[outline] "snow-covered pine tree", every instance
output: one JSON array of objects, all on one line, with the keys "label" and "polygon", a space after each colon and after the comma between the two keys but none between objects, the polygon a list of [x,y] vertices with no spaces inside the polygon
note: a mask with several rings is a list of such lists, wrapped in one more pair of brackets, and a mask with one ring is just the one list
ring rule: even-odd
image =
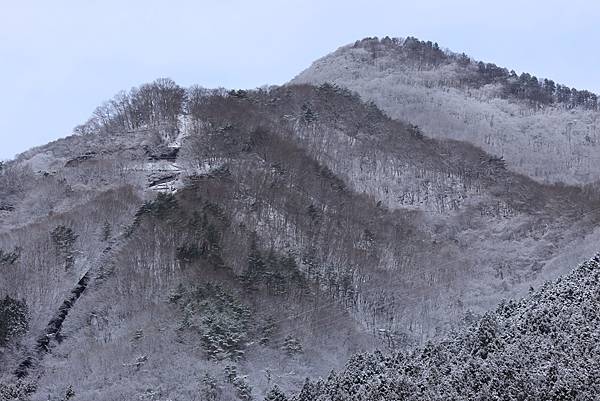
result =
[{"label": "snow-covered pine tree", "polygon": [[286,396],[280,389],[276,384],[267,394],[264,399],[264,401],[288,401],[288,399]]},{"label": "snow-covered pine tree", "polygon": [[282,347],[282,348],[288,355],[292,356],[302,352],[303,348],[301,343],[299,339],[291,335],[285,336],[284,343]]}]

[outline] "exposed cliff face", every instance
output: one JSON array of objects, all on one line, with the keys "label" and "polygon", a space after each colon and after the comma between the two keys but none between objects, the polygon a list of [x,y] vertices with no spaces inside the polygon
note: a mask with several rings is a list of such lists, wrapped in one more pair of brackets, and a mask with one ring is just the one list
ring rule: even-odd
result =
[{"label": "exposed cliff face", "polygon": [[307,69],[294,78],[291,83],[321,84],[327,82],[345,87],[357,92],[366,101],[372,101],[392,117],[418,125],[427,136],[467,141],[480,147],[495,156],[503,157],[511,170],[525,174],[541,182],[563,182],[573,184],[595,183],[599,178],[598,147],[600,132],[598,101],[596,95],[586,91],[579,91],[525,74],[519,76],[495,65],[473,61],[466,56],[440,50],[436,45],[409,38],[405,40],[366,39],[344,47],[316,61]]},{"label": "exposed cliff face", "polygon": [[[172,83],[164,81],[113,101],[120,107],[105,108],[73,136],[30,151],[9,163],[2,172],[1,199],[12,207],[0,216],[0,249],[19,258],[1,265],[0,290],[15,299],[24,299],[29,307],[29,332],[20,338],[22,346],[7,349],[2,356],[4,380],[14,392],[30,390],[30,382],[15,386],[14,373],[58,314],[63,319],[26,376],[39,387],[33,399],[64,396],[69,384],[84,400],[144,397],[191,399],[198,391],[242,400],[251,385],[256,396],[275,383],[286,389],[298,388],[306,376],[322,375],[341,364],[354,352],[380,347],[407,348],[459,324],[469,312],[483,313],[502,298],[524,294],[530,286],[561,273],[590,252],[582,238],[596,238],[597,194],[591,189],[541,184],[506,168],[503,161],[466,142],[425,137],[416,126],[389,118],[374,105],[364,103],[349,91],[331,86],[290,86],[263,91],[209,91],[193,88],[184,92]],[[139,93],[157,97],[159,110],[140,110]],[[87,277],[84,290],[71,299],[82,277]],[[165,363],[174,369],[165,373]]]}]

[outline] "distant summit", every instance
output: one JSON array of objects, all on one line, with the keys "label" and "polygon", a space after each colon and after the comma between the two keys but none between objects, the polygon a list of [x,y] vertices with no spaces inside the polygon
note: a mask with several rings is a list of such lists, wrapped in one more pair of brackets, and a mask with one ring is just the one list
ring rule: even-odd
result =
[{"label": "distant summit", "polygon": [[587,90],[579,90],[525,73],[518,75],[513,71],[493,64],[474,60],[465,54],[442,49],[439,44],[410,37],[403,39],[379,38],[366,38],[341,48],[317,61],[290,82],[318,84],[327,82],[345,87],[360,94],[363,99],[374,102],[392,117],[418,125],[426,136],[469,141],[506,160],[508,167],[543,182],[561,182],[579,184],[595,182],[600,176],[600,154],[597,149],[600,139],[600,108],[597,95]]},{"label": "distant summit", "polygon": [[481,88],[486,85],[500,85],[502,89],[499,94],[505,98],[513,98],[526,101],[533,107],[540,108],[550,105],[559,105],[568,108],[580,107],[593,110],[598,110],[600,105],[596,94],[586,90],[580,90],[556,83],[550,79],[542,79],[525,72],[519,75],[513,70],[497,66],[496,64],[477,61],[468,56],[464,53],[458,54],[448,50],[442,50],[436,42],[422,41],[414,37],[400,38],[392,38],[386,37],[381,40],[375,37],[356,41],[353,47],[367,50],[374,59],[387,56],[391,56],[405,64],[421,70],[433,69],[442,65],[455,64],[459,66],[458,72],[462,73],[456,86],[461,87]]}]

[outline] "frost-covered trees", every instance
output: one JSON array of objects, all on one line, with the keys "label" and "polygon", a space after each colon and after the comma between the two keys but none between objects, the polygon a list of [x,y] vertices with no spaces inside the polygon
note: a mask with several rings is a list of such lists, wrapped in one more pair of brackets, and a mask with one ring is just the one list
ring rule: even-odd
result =
[{"label": "frost-covered trees", "polygon": [[16,300],[8,296],[3,299],[0,299],[0,347],[5,346],[10,340],[23,334],[28,330],[29,322],[29,315],[28,308],[24,301]]},{"label": "frost-covered trees", "polygon": [[247,266],[242,274],[241,279],[247,289],[253,291],[265,288],[270,293],[276,295],[283,295],[287,293],[290,287],[307,288],[307,283],[306,278],[299,269],[295,259],[292,255],[278,256],[272,250],[265,255],[257,248],[255,237],[252,237],[249,249],[247,262]]},{"label": "frost-covered trees", "polygon": [[496,310],[485,315],[471,326],[439,342],[427,344],[411,353],[395,353],[387,356],[379,352],[355,355],[347,364],[345,370],[338,374],[332,374],[325,380],[307,381],[300,393],[293,398],[298,401],[312,400],[317,401],[335,399],[347,401],[372,400],[420,400],[424,399],[447,400],[500,399],[544,400],[555,399],[595,399],[600,390],[600,347],[596,340],[600,335],[600,297],[597,287],[600,277],[600,255],[578,267],[573,273],[552,283],[548,283],[522,300],[503,302]]},{"label": "frost-covered trees", "polygon": [[[350,351],[383,344],[392,351],[407,347],[456,322],[466,308],[495,302],[501,294],[516,292],[542,268],[545,275],[555,274],[545,263],[598,223],[594,212],[575,224],[565,224],[570,214],[588,213],[596,203],[592,191],[538,185],[505,169],[503,161],[464,143],[428,139],[417,127],[390,119],[372,104],[363,104],[355,93],[333,85],[314,87],[303,85],[255,91],[196,93],[193,114],[180,119],[181,126],[189,127],[176,163],[186,159],[183,186],[176,194],[152,196],[144,190],[144,173],[137,170],[151,158],[138,143],[145,140],[146,126],[132,132],[70,138],[31,154],[57,154],[66,161],[97,146],[96,157],[114,161],[124,187],[111,181],[111,195],[87,203],[97,189],[78,180],[96,167],[94,157],[64,168],[58,161],[55,175],[32,173],[36,181],[11,179],[12,184],[25,181],[26,187],[72,186],[67,196],[61,191],[53,214],[37,213],[38,221],[15,231],[5,224],[1,233],[0,286],[13,296],[24,294],[35,318],[30,335],[41,335],[55,307],[72,285],[73,274],[56,274],[56,263],[46,263],[59,243],[47,234],[60,224],[73,230],[55,238],[78,236],[74,244],[87,264],[110,246],[113,252],[100,277],[90,273],[90,290],[78,302],[65,322],[64,335],[42,362],[44,372],[39,393],[57,400],[65,395],[66,379],[76,384],[77,399],[149,398],[175,399],[250,396],[261,396],[275,383],[287,391],[299,382],[298,375],[321,375],[344,360]],[[414,381],[436,382],[452,365],[443,365],[456,352],[467,365],[455,381],[463,383],[471,375],[490,382],[486,369],[506,347],[504,319],[494,315],[471,331],[461,348],[435,342],[422,349],[425,368],[402,354],[407,365],[373,357],[375,368],[359,360],[348,382],[333,374],[328,380],[351,388],[367,383],[372,372],[388,363],[404,374],[398,381],[386,370],[380,386],[360,399],[394,399],[389,394],[412,394]],[[532,318],[527,335],[551,333],[551,312]],[[200,383],[203,371],[219,376],[224,364],[238,366],[229,376]],[[320,384],[311,381],[302,391],[302,400],[318,400]],[[9,199],[19,213],[29,210],[34,189],[23,202],[16,196]],[[426,63],[435,63],[435,43],[421,54]],[[10,255],[17,245],[24,247],[17,261]],[[1,213],[1,225],[16,213]],[[108,380],[93,381],[89,371]],[[484,399],[495,386],[478,393]],[[0,184],[2,195],[12,190]],[[221,290],[204,287],[209,281]],[[548,377],[561,377],[559,368]],[[493,272],[501,264],[501,275]]]},{"label": "frost-covered trees", "polygon": [[203,400],[208,401],[217,401],[220,396],[221,390],[216,379],[212,376],[207,373],[201,378],[201,389],[200,394]]},{"label": "frost-covered trees", "polygon": [[1,249],[0,250],[0,266],[5,265],[11,265],[15,263],[20,258],[22,250],[23,249],[19,247],[15,247],[12,251],[5,251]]},{"label": "frost-covered trees", "polygon": [[295,337],[291,335],[287,335],[284,340],[284,344],[282,346],[282,350],[288,354],[290,356],[292,356],[302,352],[303,348],[301,343],[298,338]]},{"label": "frost-covered trees", "polygon": [[517,74],[494,64],[474,61],[465,56],[434,49],[433,44],[413,38],[391,40],[369,38],[346,46],[319,60],[291,81],[295,84],[308,83],[315,85],[325,83],[342,86],[359,93],[365,101],[373,101],[393,118],[419,125],[426,136],[468,141],[495,155],[504,156],[510,168],[533,177],[541,181],[579,183],[594,182],[598,175],[596,146],[600,133],[598,121],[600,109],[597,95],[585,90],[579,90],[560,85],[549,79],[541,79],[528,73]]},{"label": "frost-covered trees", "polygon": [[153,127],[163,124],[175,125],[178,118],[182,113],[186,96],[185,90],[169,78],[160,78],[152,82],[133,89],[129,92],[121,92],[112,99],[96,109],[91,119],[83,125],[76,127],[75,133],[88,134],[99,131],[133,130],[143,127]]},{"label": "frost-covered trees", "polygon": [[282,392],[278,386],[274,386],[267,394],[264,399],[264,401],[287,401],[288,399],[285,394],[285,393]]},{"label": "frost-covered trees", "polygon": [[51,237],[54,244],[57,255],[63,259],[64,259],[64,266],[65,270],[70,270],[74,266],[75,260],[75,250],[74,245],[78,235],[74,232],[72,228],[62,225],[58,225],[51,233]]},{"label": "frost-covered trees", "polygon": [[540,79],[528,73],[523,73],[519,76],[505,68],[499,67],[492,63],[472,60],[464,54],[459,55],[441,50],[437,44],[430,41],[423,41],[413,37],[402,39],[386,37],[382,39],[374,38],[367,38],[356,42],[352,48],[369,50],[373,58],[382,58],[391,54],[397,60],[401,60],[404,64],[412,65],[425,70],[434,68],[444,64],[456,63],[462,67],[460,82],[472,87],[479,87],[491,84],[499,84],[503,87],[501,91],[503,95],[529,101],[535,106],[560,103],[568,107],[582,107],[594,110],[598,108],[598,100],[597,95],[585,90],[579,90],[561,85],[557,85],[550,79]]},{"label": "frost-covered trees", "polygon": [[31,394],[35,392],[36,388],[35,384],[30,381],[26,381],[18,380],[15,382],[0,382],[0,400],[7,401],[25,401],[30,399]]},{"label": "frost-covered trees", "polygon": [[217,360],[228,359],[237,360],[243,356],[250,323],[250,309],[220,287],[210,284],[199,286],[186,291],[180,288],[176,295],[171,295],[170,299],[180,307],[183,313],[183,319],[179,330],[190,330],[196,332],[200,337],[201,344],[209,358]]},{"label": "frost-covered trees", "polygon": [[105,220],[105,221],[102,227],[102,240],[105,242],[109,241],[110,238],[111,240],[112,234],[112,228],[108,220]]},{"label": "frost-covered trees", "polygon": [[253,399],[252,392],[252,387],[249,383],[245,376],[238,376],[234,378],[232,383],[236,391],[237,397],[242,401],[249,401]]}]

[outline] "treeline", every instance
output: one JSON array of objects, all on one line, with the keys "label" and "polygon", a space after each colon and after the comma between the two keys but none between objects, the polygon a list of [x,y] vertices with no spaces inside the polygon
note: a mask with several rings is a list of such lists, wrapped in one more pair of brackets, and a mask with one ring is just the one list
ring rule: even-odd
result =
[{"label": "treeline", "polygon": [[212,95],[222,96],[245,97],[246,91],[240,90],[234,90],[228,91],[222,88],[214,89],[208,89],[193,85],[189,88],[183,88],[169,78],[159,78],[152,82],[133,88],[128,92],[122,91],[95,109],[90,119],[73,130],[77,134],[89,134],[97,132],[109,132],[130,131],[142,128],[149,128],[166,125],[171,127],[176,126],[178,119],[181,115],[188,115],[197,116],[207,98]]},{"label": "treeline", "polygon": [[527,73],[523,73],[518,76],[514,71],[499,67],[492,63],[485,63],[481,61],[477,63],[477,69],[479,80],[477,83],[481,85],[501,83],[503,90],[503,95],[507,97],[511,96],[519,99],[528,101],[536,106],[544,105],[559,104],[566,106],[568,108],[580,107],[593,110],[599,110],[599,104],[597,95],[586,90],[580,90],[556,83],[552,80],[546,79],[539,79],[535,76]]},{"label": "treeline", "polygon": [[413,37],[402,39],[385,37],[381,40],[375,37],[357,41],[354,46],[365,48],[371,51],[372,56],[376,57],[383,53],[389,53],[390,48],[402,56],[403,61],[430,68],[449,63],[456,63],[464,69],[465,75],[462,80],[462,84],[474,87],[479,87],[489,84],[498,84],[502,86],[502,95],[527,101],[532,105],[537,107],[555,104],[569,108],[580,107],[592,110],[600,110],[600,105],[597,95],[587,90],[580,90],[556,83],[549,79],[542,79],[525,72],[519,75],[515,71],[492,64],[473,60],[465,54],[455,54],[441,50],[438,44],[430,41],[422,41]]},{"label": "treeline", "polygon": [[389,54],[389,48],[393,49],[395,54],[402,57],[406,61],[422,67],[434,67],[449,62],[450,57],[447,53],[440,49],[437,43],[429,41],[421,41],[413,37],[407,37],[406,39],[396,38],[390,38],[386,36],[381,40],[376,37],[363,39],[355,42],[354,47],[364,48],[370,51],[373,57],[377,57],[381,55]]},{"label": "treeline", "polygon": [[164,123],[176,123],[178,118],[182,114],[187,91],[170,79],[166,78],[160,78],[151,83],[144,84],[127,92],[120,92],[110,100],[105,102],[94,111],[92,117],[85,123],[75,128],[75,132],[79,134],[87,134],[99,131],[132,130],[147,126],[154,126]]},{"label": "treeline", "polygon": [[[167,78],[160,78],[151,83],[144,84],[127,92],[121,92],[97,108],[89,120],[73,130],[78,134],[90,134],[96,132],[116,132],[163,126],[176,127],[180,115],[189,115],[198,118],[204,110],[209,97],[214,95],[244,99],[256,97],[253,91],[234,90],[228,91],[222,89],[210,90],[196,86],[186,89]],[[585,90],[581,91],[559,84],[547,79],[540,80],[536,77],[526,73],[519,76],[514,72],[490,63],[474,62],[465,55],[446,54],[436,43],[422,41],[409,37],[402,42],[398,39],[383,38],[380,43],[377,39],[367,39],[357,42],[356,46],[368,46],[372,49],[392,45],[406,53],[407,60],[430,67],[434,67],[443,63],[454,61],[464,66],[473,65],[460,80],[465,86],[480,87],[487,84],[500,84],[502,88],[502,95],[526,101],[535,107],[554,104],[561,104],[568,108],[581,107],[598,111],[600,106],[597,95]],[[318,118],[310,108],[305,110],[305,120],[310,123]],[[347,96],[351,97],[355,94],[348,92]],[[336,88],[339,92],[344,89]]]}]

